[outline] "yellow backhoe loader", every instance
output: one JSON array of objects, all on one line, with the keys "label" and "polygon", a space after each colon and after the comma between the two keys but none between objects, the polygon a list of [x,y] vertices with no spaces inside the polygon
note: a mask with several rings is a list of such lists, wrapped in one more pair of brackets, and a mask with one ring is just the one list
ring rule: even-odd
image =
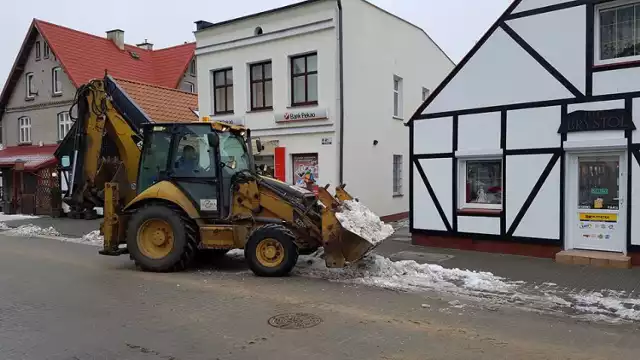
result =
[{"label": "yellow backhoe loader", "polygon": [[295,265],[300,252],[324,248],[326,267],[340,267],[360,259],[376,245],[342,227],[335,214],[342,209],[343,201],[353,199],[341,186],[336,187],[334,197],[327,190],[328,186],[319,188],[317,194],[259,174],[255,170],[250,129],[218,122],[191,122],[155,123],[145,115],[108,74],[102,79],[96,79],[78,89],[72,113],[77,113],[75,123],[56,153],[63,170],[70,174],[69,189],[63,200],[77,212],[103,206],[104,220],[101,227],[105,242],[99,254],[115,256],[128,253],[141,270],[159,272],[179,271],[188,267],[198,251],[209,250],[221,253],[234,249],[243,249],[250,269],[258,276],[282,276],[288,274]]}]

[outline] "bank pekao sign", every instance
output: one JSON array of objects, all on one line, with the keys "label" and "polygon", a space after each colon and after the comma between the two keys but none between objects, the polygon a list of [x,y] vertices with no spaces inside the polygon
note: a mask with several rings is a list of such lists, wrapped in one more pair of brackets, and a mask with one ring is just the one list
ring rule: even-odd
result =
[{"label": "bank pekao sign", "polygon": [[274,114],[276,124],[277,123],[281,123],[301,121],[314,120],[320,120],[328,118],[328,112],[326,108],[318,108],[314,109],[295,111],[289,111],[282,113],[278,113]]},{"label": "bank pekao sign", "polygon": [[235,125],[244,126],[245,122],[245,121],[244,117],[240,116],[241,117],[215,117],[214,115],[210,115],[210,121],[212,122],[216,122],[214,121],[225,123],[231,125]]}]

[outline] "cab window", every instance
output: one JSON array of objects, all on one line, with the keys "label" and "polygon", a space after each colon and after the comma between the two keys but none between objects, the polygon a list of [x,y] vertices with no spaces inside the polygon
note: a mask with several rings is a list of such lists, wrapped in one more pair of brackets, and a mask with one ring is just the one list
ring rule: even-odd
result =
[{"label": "cab window", "polygon": [[209,145],[206,133],[200,133],[200,131],[188,131],[179,138],[175,154],[175,159],[173,166],[174,176],[183,177],[211,177],[215,176],[214,158],[213,150]]},{"label": "cab window", "polygon": [[168,161],[168,157],[171,141],[171,133],[163,131],[155,131],[145,138],[143,145],[143,149],[137,188],[138,194],[162,179],[166,174]]},{"label": "cab window", "polygon": [[229,132],[220,133],[220,152],[221,162],[226,165],[232,164],[235,160],[235,169],[231,170],[228,166],[223,167],[234,172],[250,169],[250,160],[243,137]]}]

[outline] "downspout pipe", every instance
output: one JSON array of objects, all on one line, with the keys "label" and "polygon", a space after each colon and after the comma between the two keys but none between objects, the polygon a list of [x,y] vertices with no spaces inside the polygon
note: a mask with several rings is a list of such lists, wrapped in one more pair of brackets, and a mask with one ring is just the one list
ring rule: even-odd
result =
[{"label": "downspout pipe", "polygon": [[340,98],[339,107],[340,111],[339,128],[339,183],[340,185],[344,184],[344,73],[343,69],[344,65],[343,58],[343,17],[342,4],[341,0],[337,0],[338,13],[339,55],[339,92]]}]

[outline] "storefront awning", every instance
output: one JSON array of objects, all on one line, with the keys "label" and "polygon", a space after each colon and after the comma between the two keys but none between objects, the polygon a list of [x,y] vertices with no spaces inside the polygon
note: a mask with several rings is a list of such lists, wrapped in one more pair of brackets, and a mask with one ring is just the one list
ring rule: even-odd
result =
[{"label": "storefront awning", "polygon": [[24,162],[24,170],[31,171],[37,170],[49,166],[55,165],[57,161],[54,155],[57,145],[47,145],[39,146],[29,145],[27,146],[17,146],[7,147],[0,151],[0,167],[5,168],[9,167],[13,168],[17,162]]}]

